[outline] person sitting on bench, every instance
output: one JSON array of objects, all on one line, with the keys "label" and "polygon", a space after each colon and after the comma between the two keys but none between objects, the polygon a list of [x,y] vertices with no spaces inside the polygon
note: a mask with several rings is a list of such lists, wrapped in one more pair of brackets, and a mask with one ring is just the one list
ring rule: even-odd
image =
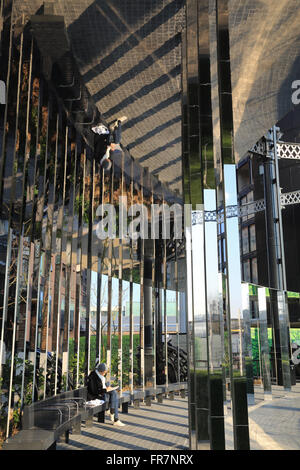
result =
[{"label": "person sitting on bench", "polygon": [[89,400],[100,399],[109,402],[109,413],[112,423],[116,426],[122,427],[126,425],[120,421],[118,417],[119,399],[118,395],[116,391],[117,387],[110,387],[108,382],[106,384],[105,376],[108,370],[108,369],[105,363],[101,363],[96,366],[95,370],[91,372],[88,378],[88,393],[87,398],[89,402]]}]

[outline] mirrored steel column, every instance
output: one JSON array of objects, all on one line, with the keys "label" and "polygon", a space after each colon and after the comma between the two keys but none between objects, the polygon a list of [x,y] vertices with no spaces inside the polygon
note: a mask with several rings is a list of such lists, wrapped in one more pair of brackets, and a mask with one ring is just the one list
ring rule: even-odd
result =
[{"label": "mirrored steel column", "polygon": [[[111,337],[112,315],[112,282],[113,270],[112,265],[113,261],[114,239],[109,238],[108,243],[108,289],[107,320],[107,332],[106,355],[106,361],[108,368],[107,379],[110,383],[111,375],[112,358],[111,351]],[[113,162],[110,175],[109,192],[109,199],[110,205],[114,203],[113,193],[114,189],[114,162]]]},{"label": "mirrored steel column", "polygon": [[[5,278],[1,277],[1,288],[3,302],[1,310],[2,329],[1,336],[1,390],[1,409],[4,408],[3,421],[6,425],[6,438],[9,434],[11,421],[16,404],[14,402],[16,396],[13,392],[13,384],[19,393],[16,383],[15,374],[21,374],[15,357],[16,347],[17,320],[19,315],[19,300],[23,255],[23,243],[24,233],[22,224],[23,220],[23,194],[20,196],[20,187],[23,189],[26,168],[24,164],[25,159],[24,152],[24,140],[26,136],[24,129],[27,104],[28,100],[26,79],[25,75],[28,68],[26,53],[26,39],[24,45],[24,36],[21,32],[10,58],[12,60],[11,67],[12,79],[16,80],[14,85],[12,82],[8,94],[14,98],[13,107],[10,111],[10,118],[3,133],[8,144],[2,157],[3,161],[4,179],[1,189],[1,219],[5,221],[2,243],[6,249],[6,257]],[[22,24],[24,24],[24,18],[22,14]],[[24,88],[21,90],[22,84]],[[10,137],[11,141],[9,146]]]},{"label": "mirrored steel column", "polygon": [[[95,263],[93,268],[97,273],[97,287],[96,310],[96,359],[98,358],[100,362],[103,362],[101,357],[102,345],[102,303],[103,305],[102,290],[103,286],[102,283],[104,255],[104,252],[106,244],[105,241],[101,241],[97,236],[95,236],[96,242],[95,250],[97,261],[97,269]],[[97,164],[95,184],[97,185],[97,192],[98,196],[95,200],[95,205],[96,215],[98,215],[98,207],[102,204],[104,204],[104,170]],[[101,211],[101,217],[103,217],[103,211]]]},{"label": "mirrored steel column", "polygon": [[187,346],[188,368],[188,381],[189,385],[188,389],[189,409],[189,448],[192,450],[196,450],[197,446],[196,437],[196,401],[195,360],[195,346],[193,301],[193,287],[192,264],[192,214],[190,205],[185,204],[184,219],[185,226],[184,228],[185,232],[186,262],[186,310],[187,314],[186,318],[187,322]]},{"label": "mirrored steel column", "polygon": [[[224,344],[223,307],[220,301],[218,266],[217,222],[216,217],[205,221],[205,258],[207,305],[208,338],[209,348],[209,410],[210,408],[209,425],[210,445],[212,450],[225,450],[224,408],[224,386],[223,382]],[[216,213],[216,191],[204,189],[204,202],[205,214]]]},{"label": "mirrored steel column", "polygon": [[244,356],[246,377],[247,377],[247,395],[248,405],[255,405],[254,391],[253,368],[253,355],[252,350],[251,327],[250,302],[249,293],[249,284],[243,282],[242,287],[242,306],[243,328]]},{"label": "mirrored steel column", "polygon": [[[134,346],[134,321],[133,317],[134,287],[133,283],[134,267],[134,255],[133,251],[134,241],[130,237],[130,276],[129,280],[130,282],[129,305],[129,334],[130,338],[129,343],[129,385],[131,394],[133,394],[134,384],[134,360],[133,356],[134,352],[133,350]],[[133,203],[134,193],[133,165],[133,160],[131,160],[130,165],[130,205],[134,204]],[[130,221],[132,222],[133,218],[133,214]]]},{"label": "mirrored steel column", "polygon": [[224,181],[225,209],[224,214],[226,241],[227,277],[227,283],[228,301],[227,305],[228,315],[228,339],[230,358],[230,374],[232,407],[233,423],[235,446],[236,449],[248,449],[250,444],[249,439],[248,416],[247,395],[247,385],[244,356],[245,352],[243,342],[243,321],[241,274],[240,258],[239,225],[238,216],[228,217],[231,207],[237,207],[236,169],[234,165],[224,165]]},{"label": "mirrored steel column", "polygon": [[56,195],[57,171],[57,155],[56,146],[58,129],[57,108],[54,100],[50,98],[49,105],[49,116],[47,142],[47,170],[46,179],[48,183],[47,208],[45,215],[47,219],[44,236],[45,261],[43,266],[42,279],[42,288],[40,292],[41,306],[41,326],[40,357],[39,366],[43,371],[44,382],[43,389],[43,397],[50,394],[51,388],[49,381],[49,377],[47,373],[48,369],[48,363],[47,359],[49,348],[52,353],[52,349],[49,343],[49,319],[51,304],[50,282],[51,278],[52,245],[53,241],[54,207]]},{"label": "mirrored steel column", "polygon": [[64,238],[65,234],[64,227],[64,215],[65,209],[67,158],[67,150],[66,146],[68,133],[64,116],[60,114],[58,133],[58,152],[57,156],[58,172],[58,178],[57,182],[58,186],[56,196],[57,214],[55,240],[53,245],[54,265],[54,280],[52,294],[53,298],[52,313],[53,322],[52,333],[52,348],[54,364],[54,394],[61,392],[62,382],[61,367],[62,363],[61,324],[62,318],[61,306],[64,301],[64,278],[62,261],[62,257],[64,246]]},{"label": "mirrored steel column", "polygon": [[258,297],[259,319],[259,330],[260,352],[260,359],[262,376],[264,391],[264,400],[272,400],[271,374],[270,373],[271,368],[269,350],[268,333],[267,310],[266,292],[266,288],[262,287],[258,287]]},{"label": "mirrored steel column", "polygon": [[165,383],[168,387],[168,336],[167,331],[168,327],[167,322],[167,263],[166,238],[164,233],[165,217],[165,207],[166,203],[163,196],[162,205],[163,209],[162,210],[162,235],[163,239],[162,242],[162,256],[163,260],[162,265],[162,300],[163,322],[164,344],[164,354],[163,352],[164,360],[164,369]]},{"label": "mirrored steel column", "polygon": [[282,374],[283,384],[285,390],[290,391],[291,389],[290,357],[289,332],[289,314],[288,309],[287,296],[286,292],[280,291],[277,294],[278,308],[279,324],[281,355]]},{"label": "mirrored steel column", "polygon": [[64,321],[62,361],[62,371],[65,382],[65,387],[67,390],[74,387],[73,377],[72,375],[73,371],[70,362],[70,358],[73,352],[70,351],[70,346],[72,335],[74,318],[75,296],[75,289],[76,279],[74,275],[75,271],[73,263],[73,252],[74,246],[73,241],[73,237],[76,236],[73,231],[75,215],[75,183],[77,176],[77,158],[76,135],[75,129],[73,127],[70,131],[70,136],[68,158],[68,171],[67,182],[68,188],[67,192],[69,200],[68,201],[67,229],[65,266],[66,272],[66,283],[65,304]]},{"label": "mirrored steel column", "polygon": [[125,222],[124,209],[126,214],[125,200],[123,202],[124,192],[124,152],[122,152],[121,161],[120,187],[119,194],[119,232],[118,236],[119,250],[118,257],[119,259],[118,279],[118,384],[120,388],[120,393],[122,396],[123,378],[123,315],[123,298],[124,294],[123,289],[123,266],[124,262],[123,251],[124,251],[123,244],[123,239],[125,228],[124,226],[126,221]]},{"label": "mirrored steel column", "polygon": [[[145,243],[144,236],[141,235],[141,238],[139,239],[140,253],[140,384],[143,391],[145,387],[145,329],[144,306],[144,274],[145,252]],[[144,202],[143,173],[141,169],[140,182],[140,202],[142,206]],[[140,231],[142,232],[142,227],[140,227]]]},{"label": "mirrored steel column", "polygon": [[[157,386],[157,363],[158,359],[157,350],[157,297],[157,290],[156,267],[157,246],[156,242],[155,237],[152,233],[153,228],[151,224],[151,233],[152,255],[152,265],[151,267],[152,271],[151,275],[152,285],[152,328],[153,362],[152,370],[153,386],[155,389]],[[152,207],[157,202],[153,180],[151,180],[151,201]]]},{"label": "mirrored steel column", "polygon": [[197,210],[192,212],[192,275],[194,326],[195,352],[194,350],[195,364],[195,387],[196,397],[195,396],[196,415],[197,449],[202,450],[210,448],[209,422],[210,421],[209,406],[209,362],[208,335],[206,309],[206,284],[205,261],[205,233],[204,208],[197,204]]}]

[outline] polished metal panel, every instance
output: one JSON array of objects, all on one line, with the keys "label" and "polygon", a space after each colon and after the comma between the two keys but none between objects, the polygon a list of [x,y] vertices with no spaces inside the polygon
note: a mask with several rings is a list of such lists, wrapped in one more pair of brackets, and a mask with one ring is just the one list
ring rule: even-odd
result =
[{"label": "polished metal panel", "polygon": [[76,253],[76,247],[73,241],[77,237],[76,228],[74,231],[76,217],[75,213],[76,191],[76,187],[74,183],[77,177],[77,165],[78,157],[75,131],[70,135],[69,148],[69,159],[68,159],[70,167],[68,171],[69,178],[67,180],[69,186],[69,202],[67,228],[66,253],[66,298],[65,307],[64,330],[62,373],[64,374],[65,386],[67,390],[74,386],[73,378],[73,370],[71,360],[70,361],[71,355],[70,346],[73,339],[74,325],[75,302],[76,270],[75,271],[76,261],[75,257]]},{"label": "polished metal panel", "polygon": [[[15,130],[14,140],[12,143],[12,157],[11,179],[8,177],[9,185],[9,192],[10,200],[7,201],[9,210],[6,214],[8,231],[6,241],[6,249],[11,252],[6,256],[6,260],[9,264],[5,273],[4,302],[2,308],[2,325],[1,346],[5,339],[6,351],[6,364],[8,376],[4,401],[6,401],[8,411],[6,422],[6,438],[9,434],[9,430],[11,419],[11,411],[13,407],[13,400],[12,391],[16,366],[15,362],[16,332],[19,303],[20,277],[22,270],[23,237],[22,222],[22,205],[16,200],[18,195],[17,185],[21,184],[25,176],[20,165],[23,158],[21,147],[23,143],[18,141],[18,136],[22,136],[22,126],[21,117],[26,105],[26,91],[22,94],[20,88],[24,78],[22,71],[26,54],[23,34],[21,34],[19,46],[19,54],[15,51],[12,58],[12,73],[15,67],[15,76],[17,87],[17,92],[15,105],[15,109],[11,117],[12,121],[11,123]],[[8,195],[3,187],[4,192],[2,202],[6,203],[5,199]],[[9,175],[4,173],[5,180]],[[4,329],[6,325],[6,335],[4,335]],[[24,17],[21,22],[24,24]],[[7,164],[5,169],[7,172]]]},{"label": "polished metal panel", "polygon": [[[210,445],[212,450],[221,450],[225,448],[224,409],[224,379],[223,375],[224,353],[223,301],[220,302],[220,293],[222,297],[220,289],[218,269],[217,232],[217,221],[205,222],[205,258],[206,280],[207,323],[207,330],[209,350],[209,379],[210,437]],[[204,207],[205,211],[212,211],[216,210],[216,191],[204,189]]]},{"label": "polished metal panel", "polygon": [[[102,338],[102,312],[101,308],[103,299],[101,294],[102,290],[102,265],[103,259],[104,243],[97,238],[99,237],[95,237],[95,242],[96,264],[93,263],[93,271],[97,272],[97,285],[96,308],[96,356],[95,360],[99,359],[101,362]],[[96,214],[98,214],[97,210],[98,210],[99,205],[104,203],[104,171],[97,164],[95,171],[95,185],[97,189],[96,193],[98,197],[95,197],[95,208]]]},{"label": "polished metal panel", "polygon": [[[29,321],[30,297],[30,290],[33,265],[33,248],[32,239],[34,227],[33,221],[34,213],[34,201],[35,197],[34,190],[36,184],[38,152],[37,152],[39,128],[39,117],[41,109],[41,82],[38,76],[38,71],[33,66],[32,77],[32,90],[31,103],[27,125],[27,131],[31,137],[27,139],[26,155],[28,154],[27,186],[26,190],[26,201],[24,211],[24,228],[23,271],[23,277],[21,289],[21,300],[20,311],[21,313],[19,322],[17,348],[18,350],[18,357],[22,357],[22,373],[21,396],[21,408],[25,399],[25,366],[28,352],[26,350]],[[36,49],[33,46],[33,57],[36,53]],[[36,115],[38,118],[34,119]]]},{"label": "polished metal panel", "polygon": [[[130,253],[130,275],[129,279],[130,283],[130,295],[129,300],[130,304],[129,311],[129,333],[130,337],[129,346],[129,382],[130,392],[133,393],[134,385],[134,357],[133,359],[134,335],[133,304],[134,299],[133,292],[133,281],[134,265],[133,242],[131,238],[129,247]],[[134,191],[133,170],[133,161],[131,161],[129,172],[130,178],[130,193],[129,191],[130,199],[131,204],[133,200]],[[131,222],[133,218],[131,215]]]},{"label": "polished metal panel", "polygon": [[244,353],[245,366],[247,381],[247,395],[248,405],[255,405],[254,392],[253,367],[253,361],[251,331],[251,324],[250,307],[249,288],[249,284],[243,282],[242,287],[242,295],[243,329]]},{"label": "polished metal panel", "polygon": [[77,236],[75,239],[74,255],[76,253],[74,261],[76,260],[75,268],[76,276],[75,299],[74,322],[74,354],[73,358],[74,364],[74,377],[77,388],[82,380],[82,372],[80,369],[80,355],[81,351],[80,344],[80,334],[81,290],[81,252],[82,218],[82,197],[84,173],[83,170],[83,160],[84,158],[82,140],[78,137],[77,144],[78,159],[77,162],[78,167],[77,170],[77,177],[75,191],[75,199],[76,203],[75,208],[75,224],[76,229],[75,232]]},{"label": "polished metal panel", "polygon": [[[118,256],[119,260],[118,277],[118,356],[118,384],[120,388],[120,394],[122,394],[123,380],[123,366],[122,362],[123,354],[122,348],[123,348],[123,336],[122,326],[123,320],[122,316],[123,302],[122,300],[123,296],[123,283],[122,279],[123,275],[123,262],[124,264],[123,255],[123,237],[124,229],[122,225],[124,221],[122,216],[121,220],[119,220],[119,236],[118,240],[119,246],[119,252]],[[121,171],[119,185],[120,185],[119,194],[119,201],[124,195],[124,152],[122,152],[121,161]],[[122,205],[119,205],[119,213],[122,209]],[[120,201],[119,204],[123,204]]]},{"label": "polished metal panel", "polygon": [[179,304],[180,300],[179,298],[180,294],[179,291],[178,270],[178,262],[177,243],[175,243],[175,250],[174,271],[174,275],[175,293],[176,323],[176,328],[177,350],[177,355],[178,361],[177,376],[179,384],[181,381],[181,366],[179,358],[180,356],[180,317],[179,319],[180,314],[179,310],[180,306]]},{"label": "polished metal panel", "polygon": [[[165,382],[168,386],[168,339],[167,308],[167,251],[166,240],[164,237],[163,242],[162,255],[163,259],[162,268],[162,302],[163,322],[164,344],[164,355],[163,353],[164,361],[164,368]],[[164,198],[162,202],[163,204],[163,208],[162,213],[163,217],[163,221],[165,221],[165,203]],[[162,227],[162,231],[164,231],[164,227]]]},{"label": "polished metal panel", "polygon": [[64,291],[62,271],[63,267],[62,262],[62,255],[64,247],[64,227],[65,191],[67,163],[67,154],[66,143],[68,130],[63,116],[60,116],[59,122],[58,133],[57,171],[58,178],[57,181],[57,188],[55,206],[57,206],[56,216],[57,218],[56,223],[55,240],[53,245],[54,263],[54,281],[52,293],[53,299],[53,304],[52,313],[53,317],[52,332],[52,350],[54,357],[55,364],[54,381],[54,394],[58,393],[61,387],[60,378],[58,370],[61,369],[61,326],[61,305],[64,300]]},{"label": "polished metal panel", "polygon": [[271,369],[269,351],[268,333],[267,310],[266,292],[266,288],[262,287],[258,287],[258,297],[259,319],[259,330],[260,352],[260,358],[262,378],[263,381],[264,395],[265,400],[272,400],[272,391],[271,380],[270,367]]},{"label": "polished metal panel", "polygon": [[195,361],[195,392],[197,443],[197,450],[210,448],[209,425],[209,400],[208,396],[209,380],[209,367],[208,334],[206,310],[206,280],[204,250],[205,245],[204,208],[198,205],[197,210],[192,212],[193,221],[192,230],[192,279],[193,297],[194,331],[195,349],[194,353]]},{"label": "polished metal panel", "polygon": [[[152,240],[150,254],[146,249],[144,241],[128,240],[127,236],[99,241],[96,228],[98,220],[104,214],[97,210],[100,203],[110,203],[119,209],[118,198],[126,193],[130,203],[144,203],[150,214],[151,202],[171,204],[179,201],[172,191],[136,164],[125,148],[120,161],[113,163],[111,171],[107,173],[100,169],[98,155],[94,155],[88,128],[83,133],[68,120],[66,110],[53,91],[53,85],[43,79],[46,63],[33,42],[27,27],[12,35],[6,26],[3,45],[8,53],[8,60],[1,70],[1,74],[7,73],[8,100],[1,117],[2,156],[0,166],[1,204],[1,306],[1,364],[8,373],[8,405],[11,410],[19,407],[19,390],[22,404],[85,385],[88,374],[98,360],[108,362],[110,377],[119,381],[120,389],[129,385],[131,392],[137,386],[145,387],[145,325],[152,339],[149,382],[154,385],[165,376],[167,382],[172,369],[168,370],[168,305],[176,302],[176,325],[177,355],[179,355],[179,292],[178,268],[171,242]],[[145,264],[150,255],[152,265],[147,280],[151,285],[149,291],[145,290]],[[157,374],[157,365],[160,371],[161,347],[165,356],[164,373]],[[180,362],[172,356],[178,367],[177,375],[180,381]],[[12,398],[12,387],[20,384],[20,388]],[[15,351],[18,365],[9,359]],[[148,302],[146,324],[144,303]],[[129,326],[129,343],[124,331]],[[8,419],[6,424],[9,431],[12,420]],[[176,281],[171,279],[175,272]]]},{"label": "polished metal panel", "polygon": [[289,314],[288,309],[287,296],[286,292],[282,291],[278,291],[277,294],[279,324],[280,344],[281,361],[282,373],[282,380],[283,386],[285,390],[290,391],[291,389],[290,357],[289,332]]},{"label": "polished metal panel", "polygon": [[[111,338],[112,316],[112,280],[113,270],[112,263],[113,265],[114,244],[114,240],[110,238],[108,240],[108,253],[107,257],[108,269],[108,294],[107,317],[107,334],[106,357],[106,361],[108,368],[107,379],[110,383],[111,377],[112,358],[111,355]],[[115,166],[113,162],[111,169],[110,180],[108,194],[109,202],[113,205],[114,198],[113,194],[114,190],[114,178]]]},{"label": "polished metal panel", "polygon": [[[145,387],[145,329],[144,306],[144,273],[145,251],[145,242],[144,238],[141,233],[141,237],[139,241],[140,247],[140,277],[139,281],[140,285],[140,384],[143,391]],[[144,204],[143,172],[141,169],[140,180],[140,186],[139,190],[140,194],[139,200],[140,204]],[[139,230],[142,232],[142,223]]]},{"label": "polished metal panel", "polygon": [[187,343],[188,365],[188,381],[190,385],[188,389],[189,405],[189,448],[195,451],[197,446],[196,439],[196,400],[195,359],[194,326],[193,297],[193,290],[192,259],[192,218],[191,205],[185,204],[185,208],[184,221],[186,257],[186,300],[187,322],[187,331],[188,339]]},{"label": "polished metal panel", "polygon": [[49,318],[51,302],[51,294],[50,290],[51,280],[51,269],[53,234],[53,227],[54,207],[56,194],[57,174],[57,155],[56,146],[58,131],[58,120],[56,107],[52,100],[49,103],[49,113],[47,151],[48,155],[47,160],[47,173],[46,178],[48,182],[47,209],[45,213],[47,218],[44,239],[44,244],[45,256],[42,275],[43,285],[40,292],[41,312],[41,329],[40,352],[40,362],[39,366],[43,369],[43,397],[46,397],[47,389],[47,357],[49,349],[52,351],[49,341]]},{"label": "polished metal panel", "polygon": [[[238,217],[234,218],[225,218],[226,248],[226,259],[228,303],[227,304],[228,326],[229,366],[231,387],[232,409],[235,449],[248,449],[250,444],[249,439],[247,397],[247,385],[244,352],[243,333],[243,317],[241,283],[240,249],[239,232],[239,224]],[[225,206],[225,213],[228,206],[237,204],[236,170],[234,165],[224,165],[224,184]]]}]

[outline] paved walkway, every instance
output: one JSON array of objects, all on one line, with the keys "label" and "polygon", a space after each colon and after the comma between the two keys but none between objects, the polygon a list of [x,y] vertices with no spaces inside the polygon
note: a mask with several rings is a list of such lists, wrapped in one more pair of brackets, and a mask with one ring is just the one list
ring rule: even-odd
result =
[{"label": "paved walkway", "polygon": [[[251,450],[300,450],[300,383],[293,387],[291,392],[287,393],[281,387],[275,386],[272,387],[272,401],[265,401],[262,387],[255,387],[255,405],[249,407],[249,420],[250,442]],[[226,447],[229,451],[233,449],[233,438],[230,411],[225,420],[226,440]]]},{"label": "paved walkway", "polygon": [[[70,444],[58,443],[57,450],[184,450],[188,450],[188,400],[176,396],[174,401],[166,399],[160,404],[153,402],[150,408],[142,404],[139,410],[129,406],[129,414],[120,414],[121,419],[127,426],[123,428],[113,427],[108,418],[105,424],[94,421],[94,427],[87,430],[82,426],[82,434],[78,436],[70,436]],[[249,407],[249,423],[251,446],[251,450],[300,450],[300,383],[288,394],[279,387],[273,387],[273,401],[264,401],[262,387],[256,387],[255,394],[255,405]],[[226,449],[233,450],[232,418],[228,412],[225,421]]]},{"label": "paved walkway", "polygon": [[[262,400],[254,406],[250,407],[249,416],[250,431],[253,442],[252,449],[277,450],[300,450],[300,383],[296,387],[292,387],[292,391],[288,393],[284,392],[281,387],[273,387],[273,397],[272,401],[264,402]],[[256,391],[256,397],[262,396],[262,389]]]},{"label": "paved walkway", "polygon": [[142,404],[138,410],[130,406],[128,414],[120,413],[120,418],[126,425],[126,427],[120,428],[113,426],[106,416],[106,423],[98,423],[94,418],[94,423],[93,427],[86,430],[83,425],[81,435],[71,435],[69,444],[60,443],[56,445],[58,450],[164,450],[175,450],[188,449],[188,400],[176,396],[174,401],[166,398],[162,404],[153,402],[151,407]]}]

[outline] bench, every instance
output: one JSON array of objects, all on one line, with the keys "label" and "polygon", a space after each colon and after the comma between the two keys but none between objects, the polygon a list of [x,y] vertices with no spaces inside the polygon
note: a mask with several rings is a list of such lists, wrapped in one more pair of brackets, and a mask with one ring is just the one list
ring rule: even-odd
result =
[{"label": "bench", "polygon": [[144,400],[144,397],[145,395],[143,390],[134,390],[132,394],[131,395],[131,400],[133,404],[134,408],[139,408],[140,406],[140,402]]},{"label": "bench", "polygon": [[159,385],[159,389],[160,388],[162,392],[160,392],[171,400],[174,400],[175,396],[175,394],[180,394],[181,398],[185,398],[186,397],[187,383],[170,383],[167,385]]},{"label": "bench", "polygon": [[119,397],[119,404],[121,404],[122,409],[122,413],[128,413],[129,406],[131,403],[131,397],[130,392],[125,392],[127,391],[123,392],[122,391],[122,395],[123,396]]},{"label": "bench", "polygon": [[151,401],[155,399],[156,399],[158,403],[163,403],[163,399],[164,389],[160,386],[159,386],[155,388],[153,387],[147,387],[145,390],[145,403],[147,406],[151,406]]},{"label": "bench", "polygon": [[156,389],[152,387],[149,387],[145,388],[145,390],[144,401],[146,405],[147,406],[151,406],[151,402],[156,396]]},{"label": "bench", "polygon": [[85,421],[85,426],[89,427],[93,426],[93,418],[96,414],[99,422],[105,422],[105,412],[108,408],[108,403],[103,403],[96,406],[87,406],[87,386],[77,389],[65,392],[47,399],[35,402],[28,406],[24,407],[21,423],[23,428],[13,437],[8,439],[3,445],[3,450],[55,450],[57,441],[64,437],[64,442],[69,443],[69,435],[71,431],[73,435],[81,433],[81,423]]},{"label": "bench", "polygon": [[144,395],[144,401],[147,406],[151,406],[152,400],[156,399],[158,403],[163,403],[163,399],[164,395],[172,400],[175,398],[175,394],[180,393],[181,398],[185,398],[186,396],[187,383],[170,383],[167,385],[160,385],[156,387],[149,387],[145,388]]},{"label": "bench", "polygon": [[[51,450],[56,448],[56,442],[64,436],[65,443],[69,441],[69,431],[80,432],[81,418],[80,403],[84,404],[84,400],[72,391],[61,394],[52,397],[44,400],[34,402],[30,405],[24,407],[21,423],[22,428],[15,436],[8,439],[3,445],[4,450]],[[70,394],[66,398],[66,393]]]},{"label": "bench", "polygon": [[[56,442],[63,438],[67,444],[69,441],[69,434],[81,434],[81,423],[85,421],[85,426],[89,427],[93,426],[93,419],[96,415],[99,423],[105,423],[105,413],[108,408],[108,402],[93,406],[87,406],[87,386],[77,389],[65,392],[47,399],[35,402],[30,405],[24,407],[23,414],[21,422],[22,428],[15,436],[8,439],[3,445],[3,450],[56,450]],[[176,384],[161,385],[155,387],[148,387],[143,390],[136,390],[132,393],[124,391],[119,398],[119,404],[121,405],[123,413],[128,413],[128,406],[133,403],[134,408],[140,408],[140,401],[144,401],[146,405],[151,406],[151,401],[156,398],[158,403],[162,403],[164,394],[172,400],[175,393],[180,393],[181,397],[185,398],[185,392],[187,389],[187,383],[174,383]]]}]

